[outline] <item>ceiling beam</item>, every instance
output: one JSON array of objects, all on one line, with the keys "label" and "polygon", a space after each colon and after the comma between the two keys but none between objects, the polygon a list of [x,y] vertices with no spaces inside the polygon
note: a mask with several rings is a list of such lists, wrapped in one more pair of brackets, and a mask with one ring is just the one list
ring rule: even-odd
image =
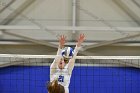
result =
[{"label": "ceiling beam", "polygon": [[103,42],[96,44],[94,44],[86,46],[83,47],[83,51],[88,50],[86,49],[94,48],[98,47],[112,44],[117,43],[123,41],[127,39],[138,37],[140,36],[140,33],[132,35],[131,35],[117,39]]},{"label": "ceiling beam", "polygon": [[[5,25],[9,24],[9,23],[22,13],[25,9],[29,7],[32,3],[36,1],[37,0],[26,0],[20,7],[14,10],[10,8],[8,9],[12,11],[12,13],[7,16],[0,24]],[[58,47],[54,44],[50,43],[46,41],[37,40],[26,36],[21,35],[14,33],[6,31],[5,30],[7,29],[2,29],[2,31],[6,34],[21,38],[26,39],[24,40],[30,41],[34,43],[35,43],[48,46],[55,48],[56,48]]]},{"label": "ceiling beam", "polygon": [[[76,22],[77,16],[76,18],[77,14],[77,10],[76,12],[77,8],[76,10],[76,4],[77,0],[72,0],[72,27],[75,28],[77,23]],[[72,36],[72,41],[75,41],[76,39],[76,37],[77,33],[75,29],[72,30],[72,34],[71,38]]]},{"label": "ceiling beam", "polygon": [[11,9],[12,13],[7,16],[4,20],[0,22],[0,24],[5,25],[9,24],[12,20],[13,20],[21,13],[27,8],[34,2],[37,0],[26,0],[20,7],[16,9],[12,9],[9,7],[8,7],[10,11]]},{"label": "ceiling beam", "polygon": [[[92,27],[80,26],[76,27],[68,26],[47,26],[45,27],[49,30],[62,31],[62,30],[71,31],[75,30],[76,31],[86,31],[84,30],[89,31],[104,31],[102,32],[106,31],[108,32],[111,31],[109,32],[116,31],[115,29],[108,27]],[[24,26],[18,25],[0,25],[0,29],[3,30],[20,30],[18,31],[23,30],[38,30],[38,31],[42,29],[38,26],[28,26],[22,25]],[[139,32],[140,31],[140,27],[115,27],[116,29],[122,32],[124,31],[129,32]]]},{"label": "ceiling beam", "polygon": [[139,0],[133,0],[133,1],[140,9],[140,4]]},{"label": "ceiling beam", "polygon": [[10,35],[21,38],[34,43],[43,45],[55,48],[57,48],[58,45],[53,44],[47,41],[44,41],[35,39],[25,36],[14,33],[6,31],[4,31],[5,34]]},{"label": "ceiling beam", "polygon": [[[106,21],[102,18],[99,17],[87,10],[78,5],[78,8],[86,14],[87,14],[93,18],[100,21],[105,24],[112,29],[116,30],[114,31],[117,32],[122,33],[120,34],[127,36],[125,37],[124,37],[114,40],[103,42],[95,45],[91,45],[83,47],[83,50],[86,50],[90,48],[94,48],[97,47],[111,44],[115,43],[120,42],[127,39],[136,37],[140,36],[140,32],[139,34],[131,35],[130,35],[127,33],[122,32],[122,31],[115,27],[113,25]],[[123,1],[132,1],[130,0],[120,0]],[[140,9],[138,11],[138,7],[137,9],[137,13]],[[119,0],[114,0],[117,1],[121,1]],[[136,16],[138,16],[137,14]],[[132,9],[132,6],[131,7]]]},{"label": "ceiling beam", "polygon": [[[76,16],[77,12],[76,9],[77,11],[76,6],[76,4],[77,0],[72,0],[72,27],[75,28],[76,26],[76,18],[77,14]],[[75,30],[71,31],[74,33],[75,33]]]},{"label": "ceiling beam", "polygon": [[0,11],[1,14],[5,9],[6,9],[17,0],[11,0],[10,2],[3,7]]},{"label": "ceiling beam", "polygon": [[[37,0],[27,0],[21,5],[20,6],[20,7],[16,9],[10,8],[9,6],[9,10],[10,10],[13,12],[5,18],[0,24],[5,25],[7,25],[8,24],[18,16],[21,16],[25,18],[30,21],[36,25],[41,29],[47,31],[49,30],[37,22],[34,21],[25,15],[21,13],[34,2]],[[54,47],[55,47],[57,46],[48,42],[46,42],[48,44],[45,44],[45,42],[41,41],[27,37],[13,33],[9,32],[5,32],[5,34],[7,34],[22,38],[26,39],[27,40],[35,43],[49,46]],[[48,31],[54,35],[56,35],[56,37],[60,36],[58,34],[51,31]],[[1,30],[4,31],[4,29]]]},{"label": "ceiling beam", "polygon": [[140,20],[139,22],[140,18],[140,9],[135,3],[133,0],[112,0],[123,9],[133,20],[135,20],[136,23],[140,25]]}]

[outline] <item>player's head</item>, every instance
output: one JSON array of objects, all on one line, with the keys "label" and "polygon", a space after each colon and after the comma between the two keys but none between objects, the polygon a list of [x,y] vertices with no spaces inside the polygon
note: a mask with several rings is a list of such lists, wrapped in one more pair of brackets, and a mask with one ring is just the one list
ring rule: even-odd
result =
[{"label": "player's head", "polygon": [[65,63],[63,56],[60,60],[59,64],[58,65],[59,69],[64,69],[64,68],[66,64],[66,61]]},{"label": "player's head", "polygon": [[61,52],[62,57],[58,65],[59,69],[64,69],[65,65],[69,62],[69,59],[73,57],[73,49],[70,47],[65,47]]},{"label": "player's head", "polygon": [[73,48],[69,47],[65,47],[62,51],[61,53],[63,57],[65,62],[68,63],[68,60],[73,57]]},{"label": "player's head", "polygon": [[65,93],[65,91],[64,86],[63,86],[57,83],[59,82],[56,80],[51,81],[53,82],[48,82],[47,85],[48,93]]}]

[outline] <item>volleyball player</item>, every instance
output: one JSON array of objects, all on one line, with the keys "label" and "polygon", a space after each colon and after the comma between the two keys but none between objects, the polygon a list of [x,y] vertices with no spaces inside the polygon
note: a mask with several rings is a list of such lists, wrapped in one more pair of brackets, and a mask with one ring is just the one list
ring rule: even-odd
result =
[{"label": "volleyball player", "polygon": [[[75,60],[75,59],[80,48],[81,44],[84,40],[85,39],[85,35],[84,34],[80,34],[80,35],[77,41],[76,46],[74,50],[70,47],[65,47],[64,49],[64,46],[66,42],[66,36],[62,35],[60,36],[59,41],[59,45],[56,58],[54,60],[50,67],[50,81],[48,85],[48,89],[49,93],[69,93],[69,88],[70,80],[73,68],[74,68]],[[60,91],[58,91],[55,90],[59,90]],[[53,91],[57,91],[56,92],[55,92]],[[64,92],[63,90],[64,88]]]}]

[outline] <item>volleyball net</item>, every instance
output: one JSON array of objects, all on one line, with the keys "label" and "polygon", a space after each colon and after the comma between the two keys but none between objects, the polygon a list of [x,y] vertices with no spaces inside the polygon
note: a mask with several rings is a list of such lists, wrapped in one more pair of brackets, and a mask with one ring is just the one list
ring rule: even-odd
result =
[{"label": "volleyball net", "polygon": [[[70,93],[139,93],[140,91],[140,69],[139,71],[140,63],[140,56],[77,56],[75,66],[73,71],[69,88],[70,89]],[[55,55],[29,55],[9,54],[0,54],[0,86],[2,86],[0,89],[0,93],[47,93],[46,84],[45,86],[46,82],[50,80],[50,66],[53,61],[55,57]]]},{"label": "volleyball net", "polygon": [[[135,67],[139,68],[140,66],[139,62],[140,56],[77,56],[76,59],[77,60],[76,63],[77,63],[76,65],[80,64],[82,65],[86,65],[88,63],[92,65],[102,65],[100,64],[104,65],[121,66],[126,66]],[[13,54],[0,54],[0,67],[3,67],[15,65],[36,65],[34,64],[38,65],[42,63],[42,65],[46,66],[45,64],[49,63],[53,63],[52,62],[56,56],[57,55],[29,55]]]}]

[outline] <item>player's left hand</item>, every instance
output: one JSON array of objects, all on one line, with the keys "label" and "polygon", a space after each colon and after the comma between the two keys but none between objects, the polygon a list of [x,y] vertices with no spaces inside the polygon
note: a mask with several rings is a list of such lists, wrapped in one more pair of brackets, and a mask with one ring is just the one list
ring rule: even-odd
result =
[{"label": "player's left hand", "polygon": [[59,42],[60,48],[63,48],[66,42],[66,36],[62,35],[61,35],[59,39]]},{"label": "player's left hand", "polygon": [[80,35],[77,41],[78,41],[77,44],[78,47],[80,47],[82,42],[85,40],[85,35],[84,34],[80,34]]}]

